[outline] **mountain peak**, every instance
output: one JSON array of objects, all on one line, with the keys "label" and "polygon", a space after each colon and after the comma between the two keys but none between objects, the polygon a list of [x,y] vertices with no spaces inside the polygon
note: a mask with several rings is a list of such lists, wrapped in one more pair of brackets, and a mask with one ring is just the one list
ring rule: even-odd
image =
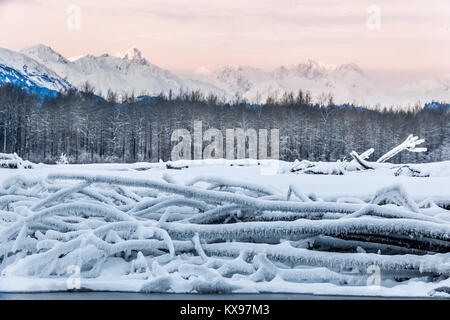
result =
[{"label": "mountain peak", "polygon": [[365,73],[363,71],[357,64],[353,63],[346,63],[341,65],[340,65],[338,69],[337,70],[345,72],[355,72],[361,74]]},{"label": "mountain peak", "polygon": [[142,53],[137,47],[133,46],[124,53],[121,58],[123,59],[132,61],[136,62],[140,64],[148,64],[148,61],[143,57]]},{"label": "mountain peak", "polygon": [[43,62],[44,64],[50,61],[58,62],[60,63],[67,64],[68,60],[49,46],[47,46],[42,44],[38,44],[38,45],[31,46],[23,48],[23,49],[19,52],[39,61]]},{"label": "mountain peak", "polygon": [[335,67],[334,65],[326,64],[322,62],[315,60],[311,58],[308,58],[305,63],[300,63],[299,62],[298,67],[302,69],[306,69],[313,70],[311,69],[318,70],[329,71],[336,68]]},{"label": "mountain peak", "polygon": [[51,53],[55,52],[51,47],[43,44],[36,44],[38,45],[29,46],[22,49],[23,50],[32,51],[30,50],[42,52],[47,52]]},{"label": "mountain peak", "polygon": [[[71,85],[54,71],[32,57],[25,52],[17,52],[3,48],[0,48],[0,63],[2,68],[2,72],[0,72],[0,83],[6,82],[9,83],[17,84],[26,88],[39,91],[48,92],[48,90],[56,92],[61,91],[66,91]],[[65,62],[64,58],[49,48],[44,46],[36,46],[32,47],[26,48],[23,51],[29,50],[37,55],[43,55],[45,62],[57,60],[63,65]],[[58,60],[60,56],[62,60]]]},{"label": "mountain peak", "polygon": [[39,45],[29,46],[24,48],[19,52],[24,53],[33,53],[41,55],[54,56],[59,56],[63,57],[59,53],[54,50],[49,46],[41,44],[37,44]]},{"label": "mountain peak", "polygon": [[309,58],[303,63],[299,63],[297,66],[297,73],[303,77],[310,79],[312,79],[325,76],[335,69],[335,66],[322,63],[322,62]]},{"label": "mountain peak", "polygon": [[203,66],[200,67],[196,69],[195,74],[200,75],[210,75],[211,73],[211,71],[207,68]]}]

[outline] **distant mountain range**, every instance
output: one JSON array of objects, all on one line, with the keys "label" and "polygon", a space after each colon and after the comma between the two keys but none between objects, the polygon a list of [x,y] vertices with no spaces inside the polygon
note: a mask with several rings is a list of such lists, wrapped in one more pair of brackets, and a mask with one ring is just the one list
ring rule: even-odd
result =
[{"label": "distant mountain range", "polygon": [[42,65],[51,69],[72,86],[78,88],[87,81],[96,88],[98,94],[106,96],[109,89],[116,92],[120,95],[124,93],[139,95],[157,95],[162,92],[167,94],[171,89],[175,94],[182,90],[200,90],[205,94],[213,93],[221,97],[229,98],[228,93],[212,85],[195,80],[188,80],[182,79],[169,71],[158,67],[152,64],[146,60],[138,49],[134,48],[130,49],[121,57],[117,57],[106,54],[97,57],[90,55],[71,61],[67,59],[47,46],[39,45],[25,48],[20,52],[33,59]]},{"label": "distant mountain range", "polygon": [[270,96],[279,97],[286,92],[292,92],[297,93],[299,89],[311,91],[316,96],[321,93],[333,93],[336,102],[343,103],[357,101],[362,103],[374,95],[375,90],[374,86],[361,69],[356,64],[345,64],[337,67],[325,65],[319,62],[310,59],[305,63],[289,66],[281,66],[270,72],[266,72],[260,69],[249,67],[235,66],[226,66],[208,74],[203,73],[197,76],[198,79],[210,83],[231,93],[238,94],[249,101],[256,102],[264,102]]},{"label": "distant mountain range", "polygon": [[94,86],[98,95],[106,96],[109,89],[121,95],[125,93],[129,94],[155,96],[163,93],[198,90],[205,95],[213,94],[228,101],[238,96],[252,103],[264,103],[269,96],[279,98],[286,92],[310,91],[316,101],[321,94],[332,93],[336,103],[352,103],[360,105],[372,105],[376,103],[389,104],[403,104],[434,101],[450,101],[450,75],[439,79],[427,79],[385,92],[380,91],[374,83],[354,62],[337,66],[327,65],[311,59],[297,65],[281,66],[270,72],[247,66],[225,66],[211,72],[203,68],[196,73],[189,76],[179,76],[149,62],[137,48],[133,47],[120,57],[105,54],[100,56],[89,55],[69,60],[48,46],[38,45],[25,48],[19,52],[0,48],[0,83],[9,83],[27,88],[42,95],[55,94],[59,91],[65,91],[72,87],[78,88],[87,81]]}]

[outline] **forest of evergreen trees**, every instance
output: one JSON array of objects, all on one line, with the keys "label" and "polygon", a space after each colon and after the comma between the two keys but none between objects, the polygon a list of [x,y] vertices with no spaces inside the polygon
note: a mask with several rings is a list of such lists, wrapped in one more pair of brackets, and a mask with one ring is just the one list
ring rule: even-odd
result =
[{"label": "forest of evergreen trees", "polygon": [[92,87],[86,84],[82,91],[72,90],[54,97],[43,98],[28,93],[20,88],[7,85],[0,86],[0,152],[7,153],[15,152],[23,158],[35,162],[54,163],[64,152],[72,163],[115,162],[128,162],[169,160],[174,143],[170,142],[172,131],[181,128],[193,131],[194,120],[202,120],[204,129],[217,128],[225,134],[225,129],[280,129],[280,159],[289,161],[306,159],[313,161],[334,161],[348,157],[351,150],[362,152],[373,146],[375,152],[371,159],[376,159],[406,138],[410,133],[425,139],[426,153],[403,152],[390,161],[397,162],[422,162],[450,160],[450,110],[448,105],[443,105],[423,108],[418,106],[406,109],[394,108],[384,108],[370,109],[358,107],[334,105],[331,96],[325,104],[313,103],[309,93],[287,94],[278,100],[270,99],[262,106],[254,106],[239,100],[231,105],[212,96],[204,97],[198,92],[193,92],[155,97],[144,97],[124,96],[120,99],[111,91],[106,98],[96,96]]}]

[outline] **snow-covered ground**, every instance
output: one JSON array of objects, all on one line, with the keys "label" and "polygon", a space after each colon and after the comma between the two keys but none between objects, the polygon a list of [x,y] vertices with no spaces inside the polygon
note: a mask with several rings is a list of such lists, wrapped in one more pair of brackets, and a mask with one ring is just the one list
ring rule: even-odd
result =
[{"label": "snow-covered ground", "polygon": [[38,165],[33,169],[0,169],[0,292],[65,291],[76,288],[104,291],[198,293],[258,293],[269,292],[372,296],[445,296],[450,286],[450,237],[450,161],[410,166],[428,177],[395,176],[389,164],[375,170],[347,172],[343,175],[298,174],[289,171],[292,164],[281,162],[274,172],[255,162],[226,162],[215,164],[198,162],[170,163],[179,170],[168,169],[165,163],[70,165]]}]

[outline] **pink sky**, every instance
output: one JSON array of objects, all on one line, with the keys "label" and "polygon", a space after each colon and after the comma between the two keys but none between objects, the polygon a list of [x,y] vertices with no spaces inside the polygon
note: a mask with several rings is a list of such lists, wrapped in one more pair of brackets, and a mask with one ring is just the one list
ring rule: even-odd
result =
[{"label": "pink sky", "polygon": [[[0,0],[0,46],[16,50],[40,43],[48,45],[67,57],[83,55],[124,52],[129,46],[136,45],[152,63],[176,72],[191,72],[202,66],[213,69],[226,64],[239,65],[248,65],[269,69],[284,64],[293,64],[305,61],[308,57],[331,64],[355,62],[364,69],[382,74],[388,70],[406,75],[437,76],[450,73],[450,0],[351,0],[347,1],[325,0],[125,0]],[[73,3],[81,8],[81,30],[68,30],[66,22],[68,18],[67,7]],[[371,5],[377,5],[381,10],[381,30],[369,30],[366,25],[369,14],[366,9]]]}]

